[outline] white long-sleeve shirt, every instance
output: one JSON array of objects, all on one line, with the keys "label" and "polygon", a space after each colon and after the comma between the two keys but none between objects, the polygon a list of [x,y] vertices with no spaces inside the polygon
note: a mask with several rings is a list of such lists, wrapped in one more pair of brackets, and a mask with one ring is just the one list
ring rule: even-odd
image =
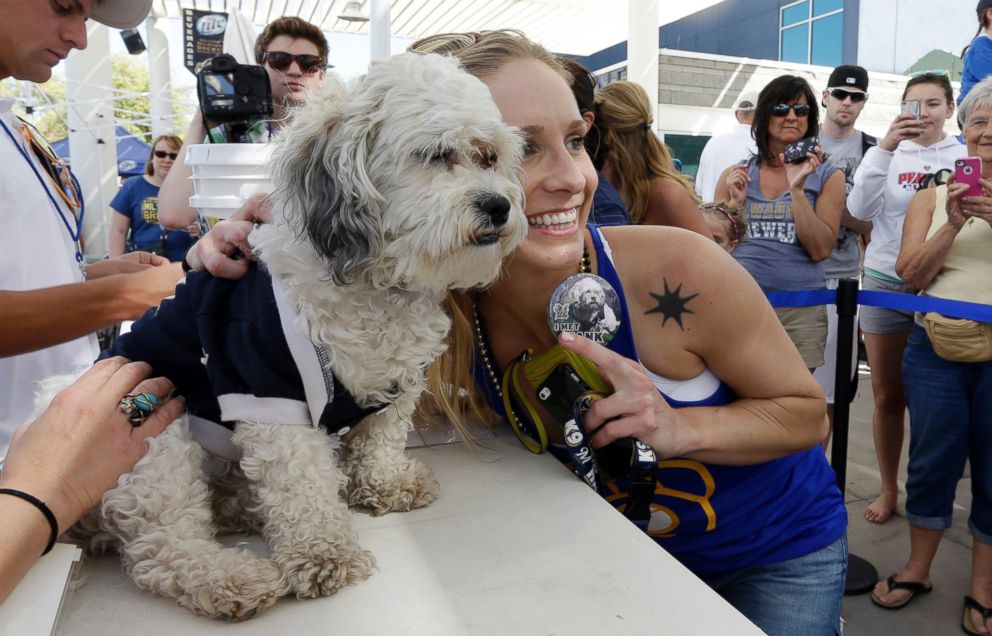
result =
[{"label": "white long-sleeve shirt", "polygon": [[903,140],[892,153],[878,146],[869,149],[855,173],[853,188],[847,198],[847,207],[854,218],[873,222],[871,237],[864,260],[864,268],[897,280],[895,268],[901,245],[903,223],[911,200],[918,190],[925,176],[943,169],[954,169],[954,160],[967,155],[967,148],[951,136],[945,136],[942,140],[928,147],[921,146],[912,140]]}]

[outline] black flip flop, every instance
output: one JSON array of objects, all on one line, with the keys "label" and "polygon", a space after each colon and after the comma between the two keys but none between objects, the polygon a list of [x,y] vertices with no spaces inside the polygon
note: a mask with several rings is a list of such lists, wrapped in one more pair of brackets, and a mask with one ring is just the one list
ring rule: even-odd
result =
[{"label": "black flip flop", "polygon": [[992,608],[983,606],[970,596],[964,596],[964,611],[962,619],[962,630],[969,634],[985,636],[985,633],[977,631],[974,626],[969,610],[974,609],[982,615],[983,621],[986,621],[992,617]]},{"label": "black flip flop", "polygon": [[886,603],[880,600],[873,591],[871,598],[872,602],[883,609],[892,610],[896,610],[901,609],[908,605],[917,595],[929,593],[932,589],[932,585],[914,581],[899,581],[895,579],[895,574],[891,574],[886,581],[889,592],[900,589],[908,591],[911,594],[901,601],[896,603]]}]

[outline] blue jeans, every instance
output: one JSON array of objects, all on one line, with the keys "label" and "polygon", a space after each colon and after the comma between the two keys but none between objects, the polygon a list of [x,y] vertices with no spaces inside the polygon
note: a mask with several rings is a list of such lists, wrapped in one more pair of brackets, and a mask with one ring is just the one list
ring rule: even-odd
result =
[{"label": "blue jeans", "polygon": [[924,329],[918,325],[910,332],[902,364],[903,381],[910,415],[910,437],[906,508],[908,521],[919,528],[941,530],[951,527],[956,485],[962,476],[966,460],[971,461],[972,507],[969,525],[976,539],[992,545],[992,362],[967,363],[947,361],[936,355]]},{"label": "blue jeans", "polygon": [[740,612],[770,636],[788,635],[829,636],[840,633],[840,616],[846,577],[848,554],[846,534],[830,545],[807,555],[771,565],[759,566],[712,578],[706,582]]}]

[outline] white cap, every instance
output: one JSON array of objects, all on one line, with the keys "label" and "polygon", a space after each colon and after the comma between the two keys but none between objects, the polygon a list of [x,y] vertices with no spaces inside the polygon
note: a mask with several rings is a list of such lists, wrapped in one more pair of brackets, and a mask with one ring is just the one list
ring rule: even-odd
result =
[{"label": "white cap", "polygon": [[151,9],[152,0],[96,0],[92,7],[90,18],[107,26],[120,29],[134,28],[143,22]]},{"label": "white cap", "polygon": [[755,111],[758,99],[758,93],[753,91],[743,91],[734,103],[734,111]]}]

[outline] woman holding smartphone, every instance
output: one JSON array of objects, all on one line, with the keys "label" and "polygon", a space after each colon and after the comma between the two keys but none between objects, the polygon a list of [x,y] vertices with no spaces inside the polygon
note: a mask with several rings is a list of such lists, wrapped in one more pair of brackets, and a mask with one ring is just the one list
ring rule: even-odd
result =
[{"label": "woman holding smartphone", "polygon": [[[918,314],[909,336],[902,367],[906,386],[911,439],[906,487],[906,514],[910,527],[910,554],[905,567],[877,585],[872,600],[886,608],[903,607],[917,594],[931,590],[930,568],[945,530],[951,526],[955,488],[963,473],[966,461],[970,461],[972,496],[969,524],[973,537],[971,582],[961,616],[961,628],[971,635],[992,633],[992,347],[989,343],[992,324],[953,320],[932,313]],[[976,84],[960,107],[968,153],[982,167],[977,196],[958,177],[973,176],[957,171],[953,183],[921,192],[913,198],[905,220],[901,250],[895,267],[902,280],[925,296],[992,305],[992,249],[992,97],[992,78]],[[947,322],[960,331],[950,341],[933,325]]]},{"label": "woman holding smartphone", "polygon": [[[902,238],[903,223],[911,198],[940,172],[953,170],[955,159],[965,156],[966,148],[942,129],[954,112],[953,93],[947,73],[929,72],[912,77],[907,83],[902,99],[908,103],[876,147],[869,149],[855,174],[853,188],[847,199],[848,209],[855,218],[874,223],[864,262],[863,289],[905,293],[912,293],[895,271]],[[904,434],[904,414],[906,403],[900,367],[907,336],[913,325],[913,313],[867,306],[861,308],[860,321],[868,356],[874,401],[873,428],[876,453],[881,477],[880,496],[865,509],[865,518],[872,523],[885,523],[895,509],[898,494],[897,475]],[[910,114],[918,108],[919,118]]]}]

